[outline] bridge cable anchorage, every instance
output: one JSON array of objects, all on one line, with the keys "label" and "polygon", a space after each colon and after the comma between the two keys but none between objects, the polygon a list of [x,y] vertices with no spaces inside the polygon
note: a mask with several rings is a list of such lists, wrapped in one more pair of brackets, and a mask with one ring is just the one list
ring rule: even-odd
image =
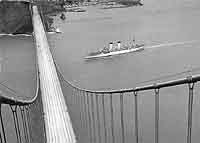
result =
[{"label": "bridge cable anchorage", "polygon": [[189,92],[188,107],[188,120],[187,135],[187,143],[191,143],[192,128],[192,117],[193,103],[193,95],[194,87],[195,83],[193,82],[192,81],[192,76],[191,76],[189,77],[188,78],[189,81],[188,86]]},{"label": "bridge cable anchorage", "polygon": [[135,133],[136,143],[139,143],[139,128],[138,115],[138,93],[136,90],[134,93],[134,99],[135,105],[134,103],[135,107]]},{"label": "bridge cable anchorage", "polygon": [[[157,88],[154,90],[155,94],[155,143],[159,143],[159,88]],[[155,85],[156,87],[156,84]]]},{"label": "bridge cable anchorage", "polygon": [[112,143],[115,143],[115,139],[114,130],[114,116],[113,103],[113,96],[114,95],[110,94],[110,103],[111,117],[111,129],[112,139]]},{"label": "bridge cable anchorage", "polygon": [[95,95],[96,101],[96,106],[97,118],[98,130],[98,134],[99,142],[101,143],[101,129],[100,122],[99,117],[100,119],[99,111],[100,113],[99,108],[99,103],[98,99],[99,95],[97,94]]},{"label": "bridge cable anchorage", "polygon": [[107,143],[107,134],[106,121],[105,108],[105,103],[104,98],[105,100],[105,94],[102,94],[102,99],[103,113],[103,119],[104,127],[104,131],[105,143]]},{"label": "bridge cable anchorage", "polygon": [[14,108],[11,104],[10,106],[11,110],[13,114],[13,116],[15,128],[17,140],[17,143],[21,143],[21,136],[19,126],[19,122],[17,112],[17,107],[19,106],[15,105],[14,104]]},{"label": "bridge cable anchorage", "polygon": [[125,97],[123,95],[125,94],[121,93],[120,94],[120,111],[121,119],[120,117],[121,122],[122,134],[122,143],[125,143],[125,139],[124,126],[124,103],[123,99],[124,101],[123,97]]}]

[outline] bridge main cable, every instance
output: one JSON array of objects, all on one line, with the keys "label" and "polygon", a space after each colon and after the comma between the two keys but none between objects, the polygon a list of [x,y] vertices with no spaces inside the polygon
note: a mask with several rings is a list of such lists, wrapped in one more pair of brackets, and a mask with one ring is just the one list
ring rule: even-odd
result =
[{"label": "bridge main cable", "polygon": [[37,6],[32,5],[31,9],[32,13],[32,20],[34,32],[34,36],[35,40],[38,62],[40,85],[43,106],[44,112],[45,126],[47,143],[75,143],[76,141],[74,132],[72,126],[72,124],[65,101],[62,91],[60,83],[50,50],[46,35]]}]

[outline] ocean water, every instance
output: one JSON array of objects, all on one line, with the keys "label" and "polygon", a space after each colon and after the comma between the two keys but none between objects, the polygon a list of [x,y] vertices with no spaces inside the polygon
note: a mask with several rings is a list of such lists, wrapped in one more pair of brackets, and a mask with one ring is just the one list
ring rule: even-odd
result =
[{"label": "ocean water", "polygon": [[[199,28],[200,22],[200,2],[197,0],[147,0],[142,7],[137,7],[119,8],[103,10],[101,6],[91,7],[87,7],[85,13],[66,13],[67,20],[63,21],[56,17],[54,25],[60,28],[63,34],[48,36],[54,58],[66,80],[79,87],[94,90],[103,90],[112,89],[131,88],[148,84],[186,77],[192,74],[198,74],[200,65],[199,63],[200,41],[199,43],[200,32]],[[164,89],[160,90],[160,104],[159,137],[160,142],[165,143],[172,142],[179,143],[186,142],[187,128],[188,85]],[[154,120],[155,113],[154,108],[155,104],[154,91],[139,92],[139,143],[154,142],[155,121]],[[117,42],[119,39],[125,45],[129,43],[135,36],[137,43],[143,43],[148,46],[163,44],[167,45],[157,48],[148,48],[141,52],[117,56],[95,60],[84,60],[84,57],[89,53],[107,46],[109,42]],[[134,100],[133,96],[124,96],[125,143],[135,142],[134,131]],[[200,116],[199,107],[199,84],[196,84],[194,95],[192,141],[196,142],[200,141],[198,135],[200,127],[199,120]],[[116,143],[122,142],[120,119],[120,107],[119,96],[115,96],[113,100],[114,104],[114,134]],[[110,111],[109,98],[105,97],[107,142],[112,142],[110,123]],[[105,131],[103,128],[102,104],[98,103],[100,107],[100,123],[101,141],[105,139]],[[79,107],[73,111],[76,116],[71,117],[74,122],[74,127],[80,126],[79,113]],[[78,142],[89,142],[84,127],[78,131],[81,135]],[[170,46],[169,43],[180,42],[187,42],[191,43]],[[68,97],[68,91],[64,87],[64,95]],[[100,143],[96,128],[97,142]],[[95,121],[97,116],[95,112]]]},{"label": "ocean water", "polygon": [[[0,81],[4,86],[0,86],[1,90],[11,97],[16,96],[19,98],[24,99],[29,99],[35,96],[36,82],[36,68],[35,70],[36,62],[36,52],[34,46],[33,41],[31,37],[21,36],[7,36],[5,35],[0,37]],[[9,88],[5,88],[5,86],[8,87]]]},{"label": "ocean water", "polygon": [[[34,46],[33,41],[31,37],[21,36],[15,36],[9,37],[11,36],[2,35],[0,38],[0,90],[2,95],[5,96],[11,97],[15,99],[28,100],[32,99],[35,95],[36,89],[36,67],[35,69],[36,61],[36,52]],[[15,132],[13,119],[12,112],[9,105],[3,104],[1,104],[1,113],[4,124],[7,142],[17,142]],[[22,137],[23,135],[21,117],[21,113],[19,112],[19,108],[17,108],[18,115],[20,123],[19,124],[21,132]],[[24,141],[24,138],[22,138],[22,141]],[[2,130],[1,128],[1,132],[2,134]],[[35,115],[39,114],[36,113]]]},{"label": "ocean water", "polygon": [[[99,7],[89,7],[85,13],[66,13],[67,18],[66,21],[61,21],[59,17],[55,18],[55,25],[59,27],[63,32],[63,34],[50,36],[50,44],[56,47],[52,48],[55,58],[67,80],[80,87],[90,89],[110,89],[125,88],[139,86],[139,83],[168,75],[171,75],[199,67],[198,61],[199,43],[199,34],[200,36],[199,25],[200,21],[199,18],[200,12],[199,10],[200,2],[195,0],[189,1],[188,0],[164,1],[149,0],[148,2],[144,2],[144,6],[140,7],[135,7],[110,9],[104,10]],[[87,61],[83,59],[89,53],[107,46],[109,42],[117,42],[118,40],[122,41],[122,44],[129,44],[133,37],[135,37],[138,43],[143,43],[148,46],[167,43],[191,41],[198,41],[196,42],[187,44],[171,46],[165,46],[158,48],[147,49],[139,53],[134,53],[101,59]]]}]

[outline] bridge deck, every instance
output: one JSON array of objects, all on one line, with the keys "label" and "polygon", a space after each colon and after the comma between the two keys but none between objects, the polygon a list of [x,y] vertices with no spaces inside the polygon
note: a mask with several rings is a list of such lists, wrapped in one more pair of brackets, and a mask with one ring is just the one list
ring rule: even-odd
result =
[{"label": "bridge deck", "polygon": [[43,25],[36,5],[32,7],[33,14],[32,19],[33,23],[35,40],[36,44],[36,48],[38,61],[39,73],[42,97],[43,106],[45,117],[45,121],[46,133],[47,143],[75,143],[75,137],[70,119],[68,112],[68,110],[65,102],[60,84],[57,74],[56,70],[51,53],[49,49],[49,47]]}]

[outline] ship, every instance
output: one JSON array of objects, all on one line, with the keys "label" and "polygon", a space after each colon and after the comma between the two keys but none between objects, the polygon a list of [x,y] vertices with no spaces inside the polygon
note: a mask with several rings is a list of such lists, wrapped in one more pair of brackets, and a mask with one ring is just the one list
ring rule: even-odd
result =
[{"label": "ship", "polygon": [[89,59],[100,58],[111,56],[123,54],[134,52],[138,52],[144,50],[144,44],[135,44],[135,40],[133,40],[133,44],[129,46],[121,46],[121,42],[119,41],[117,42],[117,46],[113,47],[113,43],[111,41],[109,44],[109,48],[105,47],[101,50],[94,52],[91,53],[86,56],[85,59]]}]

